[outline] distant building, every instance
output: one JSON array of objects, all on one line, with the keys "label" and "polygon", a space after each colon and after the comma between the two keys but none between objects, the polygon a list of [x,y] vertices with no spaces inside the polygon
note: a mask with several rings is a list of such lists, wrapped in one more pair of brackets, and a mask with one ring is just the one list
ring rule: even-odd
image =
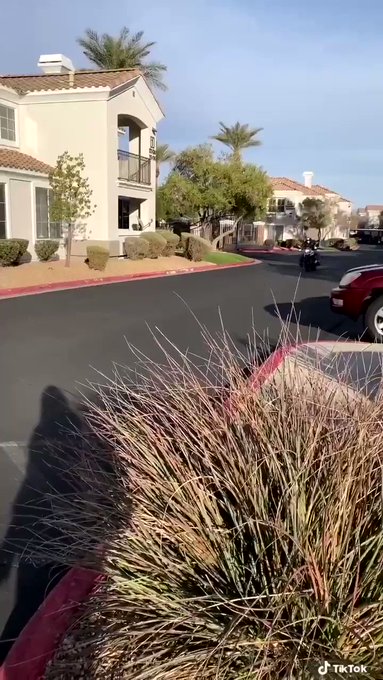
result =
[{"label": "distant building", "polygon": [[[351,216],[353,206],[351,201],[335,191],[318,184],[313,184],[314,172],[305,171],[303,175],[303,183],[286,177],[279,177],[271,178],[273,189],[273,197],[269,202],[267,220],[267,224],[265,228],[265,238],[269,238],[285,240],[296,236],[299,225],[300,204],[307,198],[317,198],[330,203],[334,218],[333,223],[326,233],[326,238],[340,238],[348,236],[347,229],[343,226],[338,226],[336,217],[341,214]],[[316,238],[316,233],[311,235]]]},{"label": "distant building", "polygon": [[383,205],[375,204],[366,206],[364,211],[365,215],[364,216],[369,226],[379,226],[379,217],[383,210]]}]

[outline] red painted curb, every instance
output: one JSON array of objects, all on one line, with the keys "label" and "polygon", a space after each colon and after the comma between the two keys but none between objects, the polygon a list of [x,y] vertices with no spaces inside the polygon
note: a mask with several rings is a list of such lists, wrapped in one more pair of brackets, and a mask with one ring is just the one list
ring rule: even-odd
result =
[{"label": "red painted curb", "polygon": [[257,253],[262,254],[268,254],[273,253],[271,254],[290,255],[295,255],[300,253],[301,251],[297,250],[283,249],[260,249],[240,248],[239,251],[241,253],[253,253],[255,256]]},{"label": "red painted curb", "polygon": [[45,671],[48,663],[53,657],[59,643],[65,634],[73,620],[75,614],[85,599],[103,578],[96,572],[85,569],[74,568],[69,571],[53,589],[27,624],[15,642],[0,669],[0,680],[41,680],[45,675]]},{"label": "red painted curb", "polygon": [[261,366],[254,371],[250,378],[250,385],[255,388],[259,387],[279,368],[287,356],[292,353],[293,350],[298,348],[301,345],[293,345],[289,346],[286,346],[276,350],[271,354]]},{"label": "red painted curb", "polygon": [[6,299],[15,297],[67,290],[72,289],[105,285],[146,279],[189,274],[195,274],[210,271],[219,271],[239,267],[244,267],[259,264],[256,260],[249,262],[241,262],[228,265],[207,265],[202,267],[177,270],[170,270],[163,272],[157,272],[137,274],[133,274],[122,276],[109,277],[104,279],[84,279],[66,282],[60,282],[42,285],[6,289],[0,290],[0,299]]}]

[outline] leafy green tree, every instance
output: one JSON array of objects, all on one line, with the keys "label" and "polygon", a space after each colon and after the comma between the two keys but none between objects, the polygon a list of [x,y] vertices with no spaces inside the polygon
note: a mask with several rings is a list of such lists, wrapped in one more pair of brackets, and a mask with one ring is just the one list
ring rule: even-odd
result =
[{"label": "leafy green tree", "polygon": [[230,162],[216,161],[211,145],[201,145],[194,148],[189,148],[177,155],[173,169],[163,186],[158,190],[163,219],[172,219],[181,215],[191,217],[202,224],[230,215],[237,218],[244,217],[253,219],[262,217],[266,213],[267,203],[272,191],[268,177],[262,169],[250,164],[243,165]]},{"label": "leafy green tree", "polygon": [[164,184],[158,189],[157,198],[157,218],[161,220],[170,221],[179,217],[186,217],[197,220],[199,219],[199,212],[201,197],[197,186],[177,173],[171,173]]},{"label": "leafy green tree", "polygon": [[92,192],[88,179],[82,176],[85,166],[83,154],[72,156],[67,152],[65,152],[57,158],[56,165],[49,177],[53,198],[50,208],[50,216],[53,221],[65,224],[67,228],[66,251],[66,261],[65,266],[70,266],[70,261],[73,237],[76,228],[79,228],[78,221],[87,219],[92,215],[96,207],[92,202]]},{"label": "leafy green tree", "polygon": [[167,163],[173,161],[175,157],[175,153],[171,150],[168,144],[157,144],[156,151],[156,178],[158,183],[159,178],[162,164]]},{"label": "leafy green tree", "polygon": [[241,155],[243,150],[248,148],[260,146],[262,142],[256,138],[263,128],[250,128],[248,124],[241,124],[238,122],[232,126],[228,126],[221,122],[220,123],[220,132],[211,137],[228,147],[231,151],[232,160],[241,161]]},{"label": "leafy green tree", "polygon": [[301,205],[300,223],[304,230],[312,229],[317,230],[317,237],[318,241],[322,240],[324,230],[329,227],[333,219],[331,212],[331,206],[325,201],[315,198],[306,198]]},{"label": "leafy green tree", "polygon": [[123,27],[117,37],[105,33],[100,34],[91,29],[87,29],[84,36],[78,39],[78,44],[82,47],[84,55],[99,68],[104,69],[139,69],[150,84],[162,90],[167,89],[162,79],[168,67],[158,62],[151,61],[147,63],[146,59],[156,43],[143,41],[143,30],[132,35],[128,27]]}]

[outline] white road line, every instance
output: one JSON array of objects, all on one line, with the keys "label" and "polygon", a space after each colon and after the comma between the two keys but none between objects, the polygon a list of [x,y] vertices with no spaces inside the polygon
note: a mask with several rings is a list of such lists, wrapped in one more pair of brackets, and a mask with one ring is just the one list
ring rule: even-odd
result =
[{"label": "white road line", "polygon": [[28,460],[28,456],[24,453],[27,447],[27,442],[6,441],[8,442],[0,442],[0,450],[3,449],[7,456],[16,466],[22,474],[25,474],[27,464]]}]

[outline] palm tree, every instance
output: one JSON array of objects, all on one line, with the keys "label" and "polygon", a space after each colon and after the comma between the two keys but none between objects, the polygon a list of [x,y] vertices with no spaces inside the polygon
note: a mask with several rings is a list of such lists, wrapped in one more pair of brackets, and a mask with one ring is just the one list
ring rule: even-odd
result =
[{"label": "palm tree", "polygon": [[87,29],[84,36],[78,39],[78,43],[82,47],[84,55],[94,64],[101,69],[136,69],[140,70],[149,83],[158,88],[163,90],[167,89],[162,79],[167,67],[159,62],[145,62],[156,42],[143,42],[143,30],[132,35],[127,27],[123,27],[116,38],[106,33],[101,35],[91,29]]},{"label": "palm tree", "polygon": [[235,160],[241,160],[241,151],[247,148],[260,146],[262,142],[254,137],[264,128],[249,128],[249,124],[241,124],[238,122],[232,126],[228,126],[221,122],[220,123],[220,132],[216,135],[212,136],[213,139],[222,143],[231,149],[232,153],[232,158]]},{"label": "palm tree", "polygon": [[159,178],[161,166],[164,163],[170,162],[174,159],[176,154],[170,149],[168,144],[158,144],[156,148],[156,172],[157,184]]}]

